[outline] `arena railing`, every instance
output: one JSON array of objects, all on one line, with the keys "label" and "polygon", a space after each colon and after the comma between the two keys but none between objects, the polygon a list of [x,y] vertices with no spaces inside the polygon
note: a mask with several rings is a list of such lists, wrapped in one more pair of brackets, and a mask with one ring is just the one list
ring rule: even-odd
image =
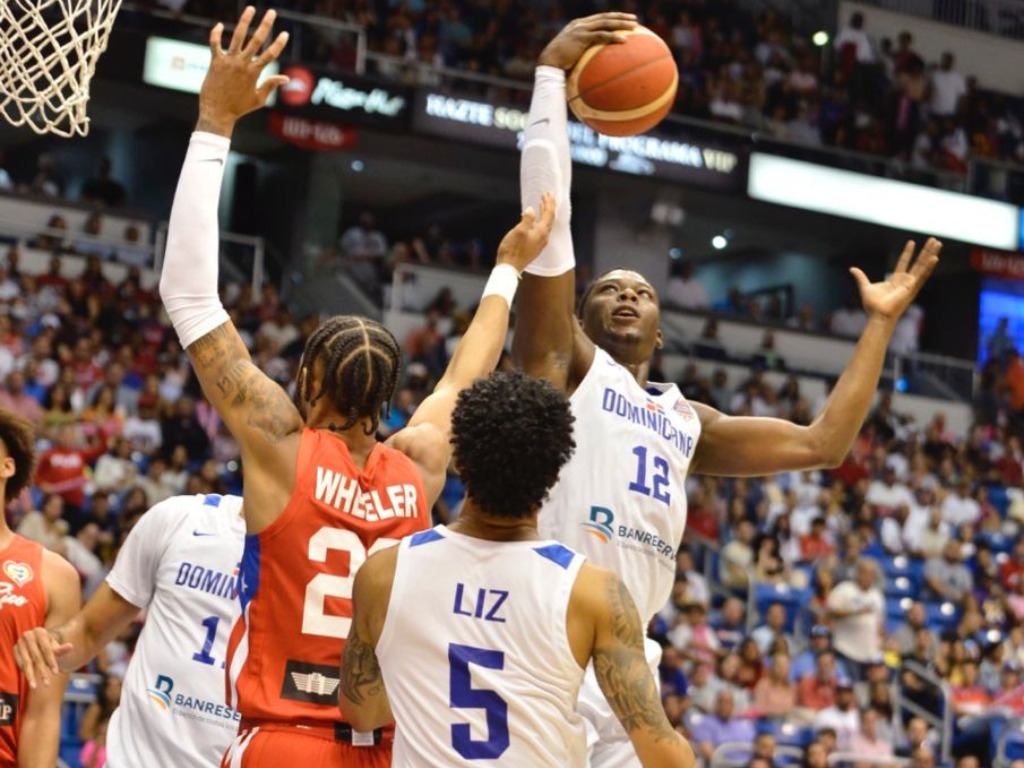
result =
[{"label": "arena railing", "polygon": [[1024,40],[1024,5],[1018,0],[869,0],[872,4],[884,9],[930,19],[975,31],[1018,40]]},{"label": "arena railing", "polygon": [[894,707],[896,718],[901,721],[904,714],[921,718],[940,734],[940,757],[943,762],[949,762],[952,752],[952,740],[954,728],[953,718],[952,691],[949,683],[931,670],[912,660],[905,660],[902,667],[939,692],[942,704],[941,716],[920,706],[902,695],[902,687],[897,683],[894,687],[895,698]]},{"label": "arena railing", "polygon": [[[316,16],[276,7],[278,19],[276,27],[279,31],[289,31],[291,41],[281,56],[281,61],[285,63],[299,62],[315,35],[336,45],[347,37],[351,39],[352,68],[357,74],[365,70],[367,47],[367,35],[365,27],[321,16]],[[161,29],[161,33],[172,32],[174,27],[196,33],[204,43],[209,29],[212,25],[209,18],[186,13],[178,13],[167,10],[126,2],[122,4],[118,24],[149,23],[149,19],[159,19],[171,28]],[[234,27],[234,23],[226,23],[225,28],[229,33]],[[239,14],[245,5],[240,2]]]}]

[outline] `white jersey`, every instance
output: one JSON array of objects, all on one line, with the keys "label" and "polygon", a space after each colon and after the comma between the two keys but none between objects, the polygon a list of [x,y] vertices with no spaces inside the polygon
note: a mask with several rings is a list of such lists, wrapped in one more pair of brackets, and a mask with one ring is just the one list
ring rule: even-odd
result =
[{"label": "white jersey", "polygon": [[552,541],[497,542],[468,537],[439,526],[402,540],[388,610],[376,651],[396,725],[393,768],[472,768],[484,761],[508,768],[582,768],[586,759],[586,737],[582,718],[574,711],[584,674],[571,652],[566,627],[568,603],[583,557]]},{"label": "white jersey", "polygon": [[701,431],[699,418],[674,384],[649,383],[646,390],[637,383],[631,373],[598,347],[592,366],[570,399],[574,422],[576,448],[540,513],[539,528],[542,535],[562,542],[584,555],[590,562],[617,572],[629,589],[645,626],[670,598],[676,572],[675,555],[683,536],[687,516],[686,477]]},{"label": "white jersey", "polygon": [[240,498],[198,495],[173,497],[151,508],[131,531],[107,580],[111,589],[134,605],[148,609],[145,624],[127,671],[120,704],[111,721],[107,741],[109,768],[217,766],[238,730],[239,714],[224,704],[226,696],[224,661],[229,631],[238,614],[237,581],[245,534]]}]

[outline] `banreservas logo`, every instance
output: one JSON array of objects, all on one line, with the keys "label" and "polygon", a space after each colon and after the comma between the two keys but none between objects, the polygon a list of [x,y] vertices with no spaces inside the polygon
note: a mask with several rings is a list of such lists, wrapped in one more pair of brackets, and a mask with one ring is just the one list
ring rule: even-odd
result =
[{"label": "banreservas logo", "polygon": [[607,545],[614,536],[614,531],[612,527],[614,520],[614,513],[607,508],[594,506],[591,509],[588,522],[582,524],[587,533],[597,538]]},{"label": "banreservas logo", "polygon": [[592,506],[587,520],[581,524],[587,534],[594,536],[604,544],[615,542],[617,546],[635,549],[651,556],[659,555],[674,566],[675,546],[662,538],[656,533],[639,529],[623,524],[616,524],[614,511],[604,507]]}]

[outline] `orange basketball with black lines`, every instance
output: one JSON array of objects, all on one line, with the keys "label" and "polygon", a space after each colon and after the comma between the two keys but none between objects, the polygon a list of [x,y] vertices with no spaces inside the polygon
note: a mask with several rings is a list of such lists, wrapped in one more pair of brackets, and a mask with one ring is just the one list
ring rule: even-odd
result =
[{"label": "orange basketball with black lines", "polygon": [[673,106],[678,85],[678,72],[670,49],[662,39],[645,27],[639,26],[627,34],[627,42],[596,45],[586,51],[570,74],[567,84],[569,106],[578,119],[598,132],[613,136],[631,136],[649,131],[665,117]]}]

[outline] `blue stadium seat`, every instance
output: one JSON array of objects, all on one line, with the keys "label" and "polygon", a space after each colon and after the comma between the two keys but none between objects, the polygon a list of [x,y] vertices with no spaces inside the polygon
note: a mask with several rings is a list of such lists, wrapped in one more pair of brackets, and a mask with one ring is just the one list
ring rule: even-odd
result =
[{"label": "blue stadium seat", "polygon": [[955,628],[959,620],[959,612],[954,604],[949,602],[929,602],[925,604],[928,627],[934,631],[940,632],[947,629]]},{"label": "blue stadium seat", "polygon": [[919,593],[919,588],[909,576],[904,575],[893,577],[887,577],[886,581],[885,592],[886,596],[897,600],[907,597],[913,597]]},{"label": "blue stadium seat", "polygon": [[791,746],[805,749],[812,741],[814,737],[814,732],[812,728],[805,727],[801,727],[788,723],[780,725],[775,734],[778,746]]},{"label": "blue stadium seat", "polygon": [[767,613],[769,606],[773,603],[781,603],[785,606],[787,615],[785,629],[789,633],[793,632],[797,616],[800,610],[809,603],[813,592],[809,589],[796,589],[784,584],[758,584],[755,588],[755,604],[758,612],[763,620]]},{"label": "blue stadium seat", "polygon": [[1007,514],[1009,505],[1009,499],[1006,486],[999,484],[993,484],[988,486],[988,496],[989,500],[999,513],[1001,517],[1005,518]]}]

